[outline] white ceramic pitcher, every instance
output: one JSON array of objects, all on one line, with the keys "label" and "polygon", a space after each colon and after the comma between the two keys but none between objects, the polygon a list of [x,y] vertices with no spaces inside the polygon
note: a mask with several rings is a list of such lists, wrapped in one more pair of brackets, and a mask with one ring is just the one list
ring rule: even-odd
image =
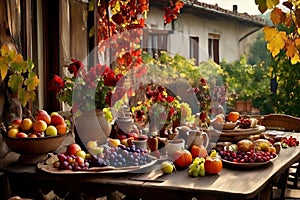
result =
[{"label": "white ceramic pitcher", "polygon": [[188,133],[187,144],[187,148],[190,148],[192,144],[193,145],[196,144],[194,145],[205,146],[203,147],[207,148],[210,142],[210,141],[209,137],[207,133],[201,130],[189,130]]}]

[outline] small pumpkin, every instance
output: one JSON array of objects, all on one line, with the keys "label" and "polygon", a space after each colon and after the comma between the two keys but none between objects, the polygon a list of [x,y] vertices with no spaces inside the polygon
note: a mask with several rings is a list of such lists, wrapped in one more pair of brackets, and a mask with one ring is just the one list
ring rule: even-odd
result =
[{"label": "small pumpkin", "polygon": [[205,160],[204,166],[205,170],[208,174],[217,174],[221,171],[223,167],[222,162],[222,160],[216,156],[216,151],[214,150],[213,149],[211,153],[209,157],[208,155]]},{"label": "small pumpkin", "polygon": [[192,145],[191,149],[190,150],[191,153],[193,158],[199,157],[201,158],[205,158],[207,156],[207,152],[206,148],[202,145]]},{"label": "small pumpkin", "polygon": [[192,155],[188,150],[182,149],[180,150],[178,150],[174,152],[173,157],[174,158],[174,162],[173,162],[176,167],[181,168],[185,168],[189,166],[192,162]]}]

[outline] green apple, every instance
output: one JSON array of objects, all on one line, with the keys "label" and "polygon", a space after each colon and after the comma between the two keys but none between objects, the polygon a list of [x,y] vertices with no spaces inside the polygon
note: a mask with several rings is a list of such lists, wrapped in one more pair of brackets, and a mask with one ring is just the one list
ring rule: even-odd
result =
[{"label": "green apple", "polygon": [[50,125],[46,128],[45,133],[47,136],[56,136],[57,134],[57,130],[55,126],[51,125]]},{"label": "green apple", "polygon": [[172,163],[168,161],[164,161],[163,163],[162,161],[161,167],[162,171],[166,174],[169,174],[173,172],[174,168],[174,167],[173,163]]}]

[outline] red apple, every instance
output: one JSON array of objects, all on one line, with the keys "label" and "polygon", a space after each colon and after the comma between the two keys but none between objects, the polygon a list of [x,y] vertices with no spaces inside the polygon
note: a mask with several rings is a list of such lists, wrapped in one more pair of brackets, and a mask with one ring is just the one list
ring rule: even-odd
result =
[{"label": "red apple", "polygon": [[29,136],[27,134],[23,132],[20,132],[16,134],[16,138],[26,138]]},{"label": "red apple", "polygon": [[45,121],[48,125],[51,123],[51,118],[49,114],[44,110],[40,110],[40,112],[39,110],[35,117],[36,120],[41,120]]},{"label": "red apple", "polygon": [[81,148],[78,144],[74,143],[73,143],[67,146],[67,148],[66,153],[70,155],[75,155],[77,151],[80,151],[81,149]]},{"label": "red apple", "polygon": [[55,126],[60,125],[66,124],[65,123],[64,119],[61,115],[57,114],[52,114],[51,117],[51,124]]},{"label": "red apple", "polygon": [[129,137],[132,137],[136,140],[138,138],[138,134],[136,133],[129,133]]},{"label": "red apple", "polygon": [[14,121],[13,119],[12,125],[11,123],[12,128],[19,128],[20,125],[22,121],[21,119],[15,119]]},{"label": "red apple", "polygon": [[66,124],[60,124],[56,126],[58,136],[59,135],[63,135],[67,133],[67,130],[68,128]]},{"label": "red apple", "polygon": [[28,136],[30,138],[37,138],[38,136],[34,133],[29,133]]},{"label": "red apple", "polygon": [[47,123],[43,120],[36,120],[35,122],[34,120],[32,127],[35,132],[42,132],[46,130],[47,128]]},{"label": "red apple", "polygon": [[20,128],[22,131],[27,131],[31,129],[32,127],[33,122],[32,121],[30,118],[25,118],[21,121]]},{"label": "red apple", "polygon": [[79,156],[76,156],[74,161],[79,164],[85,163],[84,162],[84,158]]},{"label": "red apple", "polygon": [[121,142],[122,140],[127,138],[127,135],[123,134],[119,134],[121,135],[118,135],[118,138]]}]

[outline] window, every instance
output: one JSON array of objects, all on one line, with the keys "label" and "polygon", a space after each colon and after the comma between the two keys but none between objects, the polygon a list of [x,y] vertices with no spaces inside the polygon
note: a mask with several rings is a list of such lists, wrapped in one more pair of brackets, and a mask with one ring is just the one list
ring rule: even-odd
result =
[{"label": "window", "polygon": [[154,57],[159,56],[161,51],[167,51],[167,45],[168,31],[166,30],[145,30],[144,33],[142,44],[142,49],[147,52]]},{"label": "window", "polygon": [[209,59],[211,59],[218,64],[219,64],[219,40],[220,36],[216,34],[209,34],[208,41],[208,49]]},{"label": "window", "polygon": [[190,58],[194,58],[195,60],[195,64],[198,65],[199,63],[199,37],[190,37]]}]

